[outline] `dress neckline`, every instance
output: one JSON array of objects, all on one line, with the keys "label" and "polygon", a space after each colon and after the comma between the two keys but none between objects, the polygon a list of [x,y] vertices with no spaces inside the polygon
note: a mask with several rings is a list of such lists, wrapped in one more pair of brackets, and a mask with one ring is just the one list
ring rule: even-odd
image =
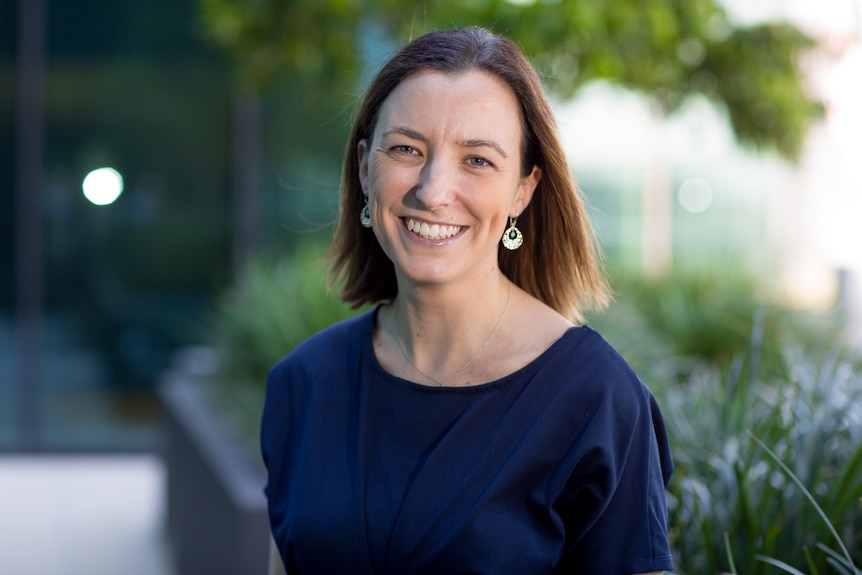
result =
[{"label": "dress neckline", "polygon": [[509,382],[518,379],[539,369],[556,350],[577,335],[595,331],[587,325],[575,325],[569,328],[539,355],[522,367],[497,379],[490,381],[467,386],[431,386],[418,383],[394,375],[385,369],[380,363],[374,351],[373,340],[373,334],[381,304],[369,311],[361,342],[362,353],[368,356],[374,371],[388,381],[399,386],[411,388],[428,393],[445,393],[472,394],[495,389],[505,385]]}]

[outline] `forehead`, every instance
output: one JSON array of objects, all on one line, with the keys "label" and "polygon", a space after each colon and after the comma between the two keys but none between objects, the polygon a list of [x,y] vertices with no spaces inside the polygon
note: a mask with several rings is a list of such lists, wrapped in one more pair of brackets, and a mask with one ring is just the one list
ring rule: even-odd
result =
[{"label": "forehead", "polygon": [[429,135],[450,134],[473,137],[491,135],[501,139],[508,138],[520,142],[523,136],[523,122],[519,103],[512,89],[497,76],[480,70],[471,70],[463,73],[449,74],[435,70],[425,69],[411,74],[401,81],[383,102],[375,128],[376,136],[395,126],[403,126],[418,129]]}]

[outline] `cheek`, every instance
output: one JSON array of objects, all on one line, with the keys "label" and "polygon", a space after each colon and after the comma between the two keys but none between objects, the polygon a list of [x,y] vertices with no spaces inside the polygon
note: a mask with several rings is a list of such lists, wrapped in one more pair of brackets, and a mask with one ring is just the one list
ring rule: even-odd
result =
[{"label": "cheek", "polygon": [[381,201],[392,198],[403,197],[415,184],[415,176],[412,170],[390,166],[377,165],[379,166],[373,166],[369,172],[369,191]]}]

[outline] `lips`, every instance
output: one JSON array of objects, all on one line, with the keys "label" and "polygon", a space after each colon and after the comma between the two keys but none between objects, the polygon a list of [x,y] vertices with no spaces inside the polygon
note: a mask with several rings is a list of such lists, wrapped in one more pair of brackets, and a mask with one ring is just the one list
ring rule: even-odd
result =
[{"label": "lips", "polygon": [[408,217],[405,221],[407,229],[425,239],[430,239],[435,240],[446,239],[459,233],[462,226],[431,224],[412,219]]}]

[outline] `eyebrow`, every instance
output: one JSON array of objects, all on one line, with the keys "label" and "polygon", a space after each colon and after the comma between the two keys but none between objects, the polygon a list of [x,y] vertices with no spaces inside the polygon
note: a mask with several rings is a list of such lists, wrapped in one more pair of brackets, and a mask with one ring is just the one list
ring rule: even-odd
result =
[{"label": "eyebrow", "polygon": [[420,141],[427,144],[427,138],[421,133],[409,128],[398,126],[400,127],[395,127],[388,130],[383,133],[381,137],[386,137],[394,134],[398,134],[406,136],[406,137]]},{"label": "eyebrow", "polygon": [[458,143],[463,147],[468,147],[472,148],[481,147],[489,147],[494,149],[501,155],[505,158],[509,157],[503,148],[497,143],[493,141],[480,139],[471,139]]},{"label": "eyebrow", "polygon": [[[457,143],[462,147],[473,148],[488,147],[496,150],[499,154],[505,158],[509,157],[505,150],[498,143],[491,140],[479,139],[468,139]],[[393,134],[399,134],[426,144],[428,140],[424,135],[417,131],[406,127],[397,126],[385,131],[382,135],[383,138]]]}]

